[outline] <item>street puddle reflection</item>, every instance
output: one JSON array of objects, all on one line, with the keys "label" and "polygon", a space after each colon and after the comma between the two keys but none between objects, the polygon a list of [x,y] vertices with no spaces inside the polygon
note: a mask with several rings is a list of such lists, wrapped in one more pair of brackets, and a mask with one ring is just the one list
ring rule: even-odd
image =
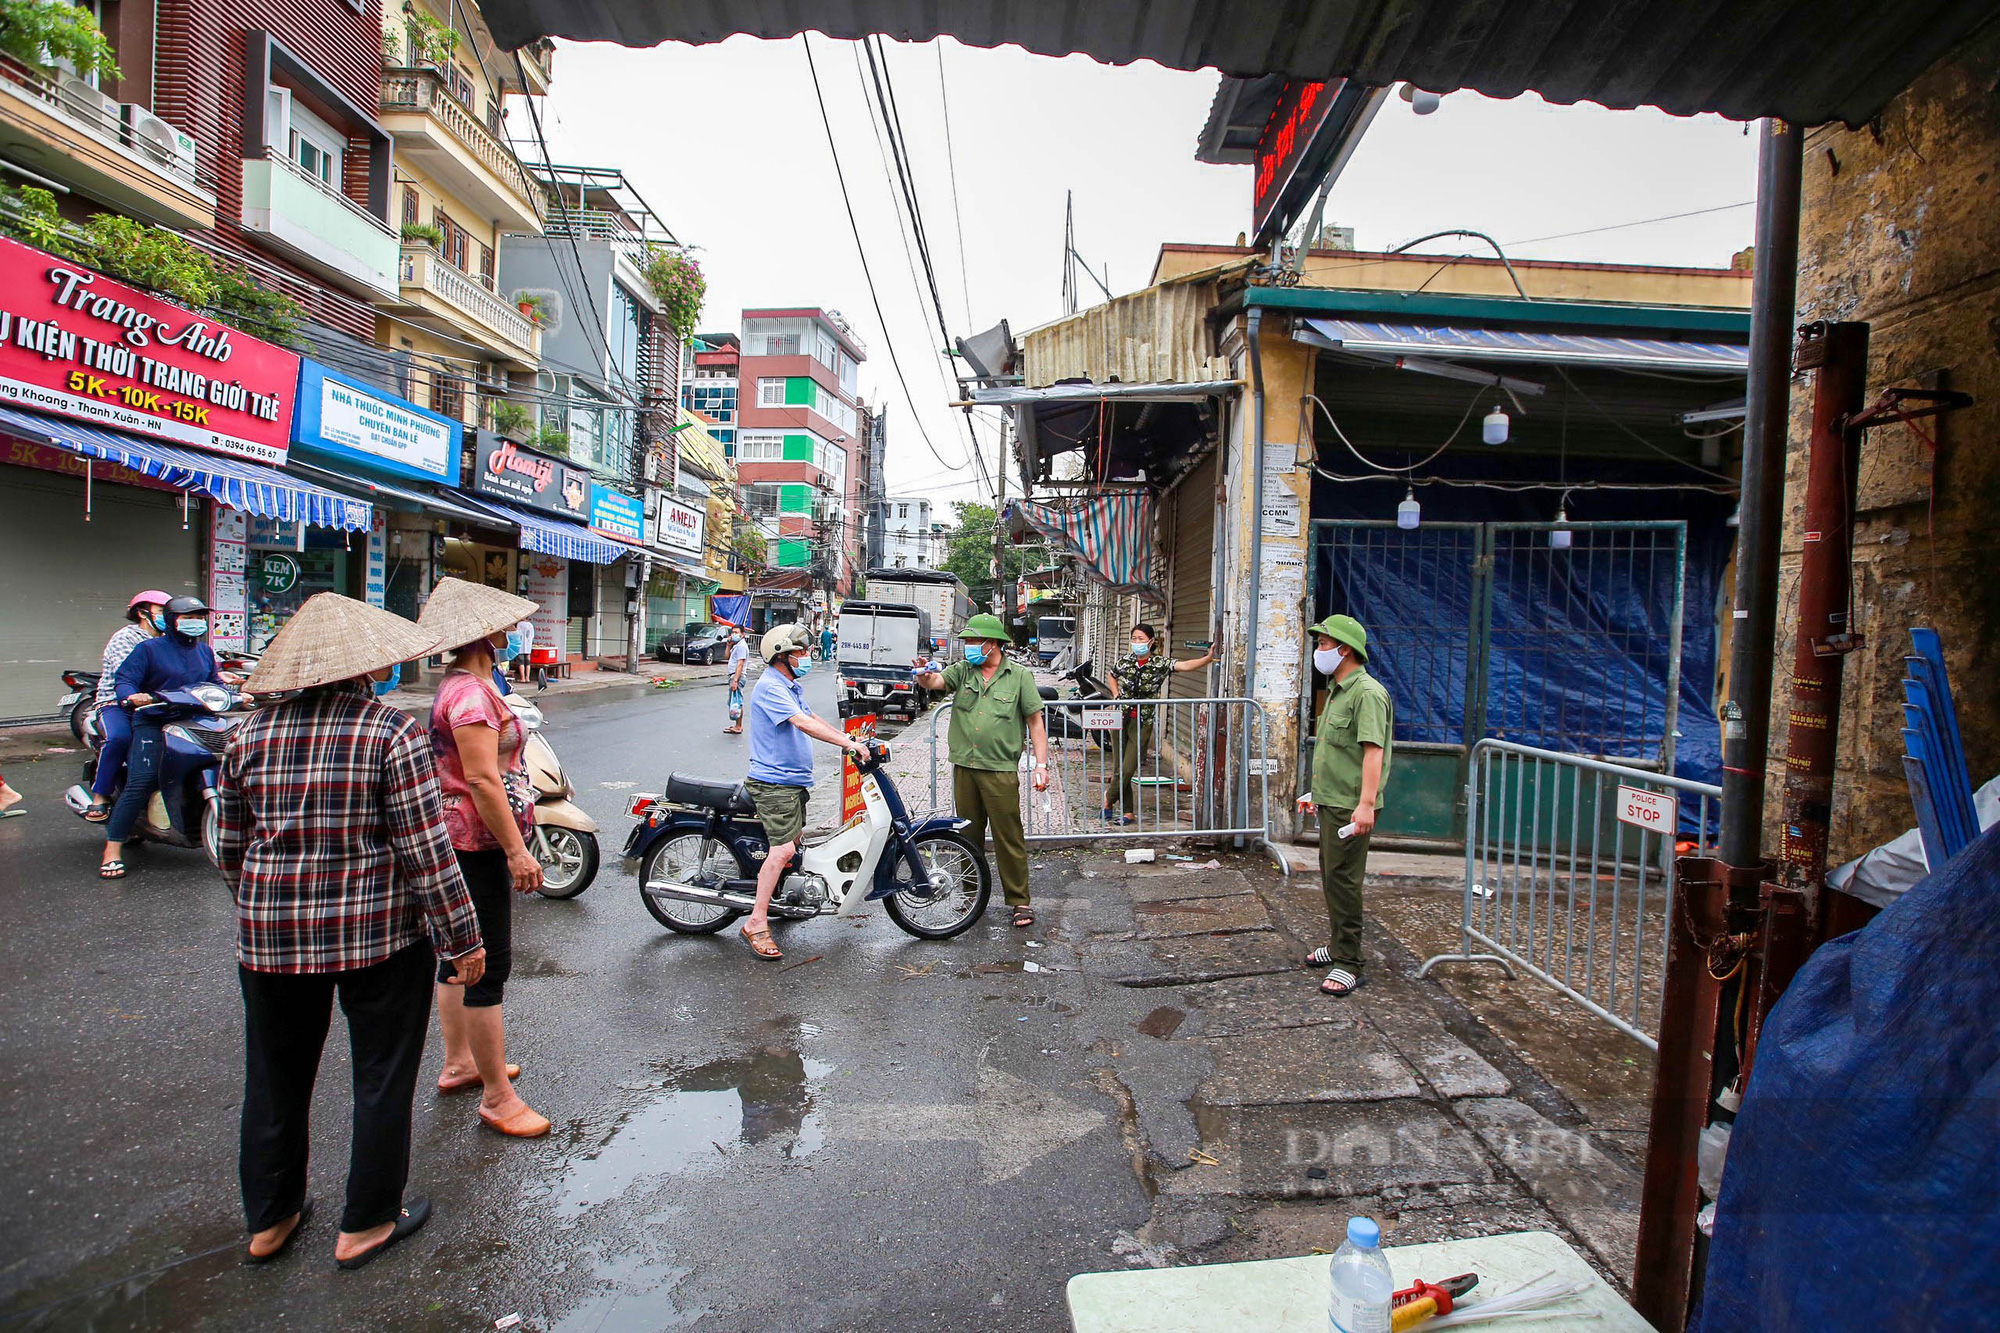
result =
[{"label": "street puddle reflection", "polygon": [[824,1120],[813,1103],[820,1083],[834,1069],[831,1064],[804,1056],[799,1047],[819,1032],[813,1025],[781,1020],[759,1026],[751,1035],[751,1049],[672,1074],[638,1103],[619,1114],[594,1145],[570,1158],[556,1187],[555,1214],[560,1221],[572,1221],[585,1210],[621,1196],[636,1183],[651,1177],[720,1171],[733,1151],[766,1146],[791,1160],[806,1157],[825,1144]]}]

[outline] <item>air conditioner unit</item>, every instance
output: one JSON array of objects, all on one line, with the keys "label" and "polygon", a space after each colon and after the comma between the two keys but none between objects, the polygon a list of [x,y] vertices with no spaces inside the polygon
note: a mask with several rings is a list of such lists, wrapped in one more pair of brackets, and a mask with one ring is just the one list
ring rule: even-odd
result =
[{"label": "air conditioner unit", "polygon": [[99,127],[109,129],[115,127],[118,121],[120,104],[83,79],[71,73],[62,73],[57,76],[57,94],[59,102],[65,109]]},{"label": "air conditioner unit", "polygon": [[191,172],[197,167],[196,143],[193,138],[160,117],[136,104],[124,104],[122,108],[126,122],[132,134],[155,145],[168,157],[179,162]]}]

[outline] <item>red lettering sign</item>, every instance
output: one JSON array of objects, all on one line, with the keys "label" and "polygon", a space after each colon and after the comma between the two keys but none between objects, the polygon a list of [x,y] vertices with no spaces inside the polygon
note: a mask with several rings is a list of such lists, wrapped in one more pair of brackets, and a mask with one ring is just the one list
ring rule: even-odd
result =
[{"label": "red lettering sign", "polygon": [[553,477],[555,465],[552,460],[521,452],[510,439],[493,451],[487,462],[487,471],[496,478],[508,472],[530,479],[537,495],[546,490]]},{"label": "red lettering sign", "polygon": [[1253,198],[1253,223],[1260,237],[1273,214],[1282,207],[1299,168],[1337,101],[1327,83],[1286,81],[1258,142]]},{"label": "red lettering sign", "polygon": [[0,237],[0,402],[74,418],[160,440],[276,464],[287,457],[299,371],[299,357],[202,315],[25,244]]}]

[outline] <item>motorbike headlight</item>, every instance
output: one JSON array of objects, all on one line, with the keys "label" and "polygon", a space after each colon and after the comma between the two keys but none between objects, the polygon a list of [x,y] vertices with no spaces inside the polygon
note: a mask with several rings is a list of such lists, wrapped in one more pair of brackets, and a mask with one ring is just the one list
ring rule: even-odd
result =
[{"label": "motorbike headlight", "polygon": [[211,683],[202,683],[191,687],[188,692],[207,709],[214,712],[222,712],[228,709],[233,699],[232,692],[221,686]]}]

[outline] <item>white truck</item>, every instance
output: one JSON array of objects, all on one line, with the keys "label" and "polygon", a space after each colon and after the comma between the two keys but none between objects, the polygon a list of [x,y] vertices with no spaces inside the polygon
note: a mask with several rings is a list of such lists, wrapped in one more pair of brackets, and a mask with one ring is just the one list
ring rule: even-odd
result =
[{"label": "white truck", "polygon": [[933,652],[944,661],[957,661],[962,641],[962,631],[971,613],[971,604],[966,585],[954,574],[937,570],[877,567],[866,573],[867,600],[871,603],[900,603],[916,607],[928,616],[931,636],[936,640]]},{"label": "white truck", "polygon": [[916,606],[872,600],[846,602],[839,615],[834,666],[840,686],[839,713],[843,717],[871,714],[912,720],[928,703],[925,693],[915,685],[913,662],[931,654],[927,646],[932,634],[930,617]]}]

